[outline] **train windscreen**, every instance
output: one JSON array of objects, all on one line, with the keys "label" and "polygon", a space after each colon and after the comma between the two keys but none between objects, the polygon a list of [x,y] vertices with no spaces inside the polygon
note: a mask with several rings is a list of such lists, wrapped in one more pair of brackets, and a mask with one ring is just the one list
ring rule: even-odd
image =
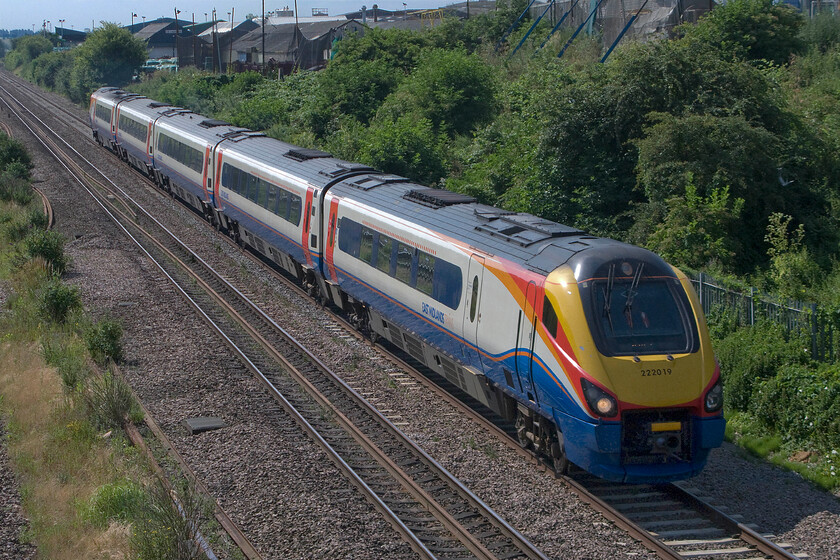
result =
[{"label": "train windscreen", "polygon": [[665,354],[689,353],[697,350],[699,339],[696,324],[684,288],[678,279],[671,275],[663,275],[651,265],[646,272],[646,262],[617,261],[600,267],[597,275],[578,283],[586,316],[595,342],[600,352],[607,356]]}]

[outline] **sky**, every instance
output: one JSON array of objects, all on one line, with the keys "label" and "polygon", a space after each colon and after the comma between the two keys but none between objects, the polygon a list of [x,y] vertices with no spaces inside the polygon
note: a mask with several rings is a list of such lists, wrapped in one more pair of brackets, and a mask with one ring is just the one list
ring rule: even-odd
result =
[{"label": "sky", "polygon": [[[249,13],[260,15],[262,11],[262,0],[136,0],[127,2],[119,0],[36,0],[31,3],[19,0],[0,0],[0,29],[28,29],[43,30],[44,21],[49,21],[48,31],[52,31],[57,26],[78,30],[85,30],[104,21],[127,25],[131,23],[131,13],[136,13],[135,23],[141,22],[144,15],[147,21],[162,17],[174,17],[175,7],[181,12],[178,17],[199,22],[211,17],[214,8],[218,19],[228,19],[228,13],[233,7],[236,21],[241,21]],[[298,16],[311,16],[313,8],[327,8],[330,15],[338,15],[360,9],[363,4],[370,8],[376,2],[380,8],[396,11],[403,10],[403,0],[297,0]],[[405,0],[409,9],[433,8],[451,3],[456,0]],[[293,10],[295,0],[266,0],[265,5],[266,11],[285,8],[288,4]]]}]

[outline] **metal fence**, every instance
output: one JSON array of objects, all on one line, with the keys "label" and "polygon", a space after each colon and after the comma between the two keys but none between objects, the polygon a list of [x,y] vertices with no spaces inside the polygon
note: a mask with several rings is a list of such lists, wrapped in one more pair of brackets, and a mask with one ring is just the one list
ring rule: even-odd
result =
[{"label": "metal fence", "polygon": [[778,323],[790,333],[798,335],[805,334],[811,338],[811,354],[813,358],[822,361],[833,362],[836,355],[834,331],[838,319],[837,314],[820,309],[817,304],[792,300],[779,302],[753,288],[743,291],[725,286],[723,282],[703,273],[689,277],[707,316],[724,311],[729,311],[740,326],[753,325],[762,320],[770,320]]}]

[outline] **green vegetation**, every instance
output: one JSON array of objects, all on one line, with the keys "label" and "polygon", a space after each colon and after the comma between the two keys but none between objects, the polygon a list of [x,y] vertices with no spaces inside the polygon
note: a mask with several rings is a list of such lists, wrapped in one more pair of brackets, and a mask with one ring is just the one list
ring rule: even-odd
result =
[{"label": "green vegetation", "polygon": [[[676,37],[639,43],[625,40],[604,65],[599,62],[604,46],[595,38],[579,37],[560,60],[555,57],[570,34],[560,32],[538,51],[551,23],[544,20],[514,56],[509,56],[531,24],[523,21],[497,53],[496,44],[528,2],[517,0],[508,7],[465,21],[450,20],[421,32],[376,29],[342,39],[325,71],[297,73],[279,80],[252,73],[218,76],[187,69],[175,74],[158,74],[130,87],[137,92],[265,133],[300,146],[320,149],[428,184],[470,194],[486,203],[530,213],[653,249],[677,266],[694,269],[772,294],[780,302],[792,297],[817,302],[823,323],[840,330],[840,20],[830,13],[807,20],[787,6],[767,0],[734,0],[718,6],[696,25],[683,25]],[[838,425],[829,421],[835,406],[824,395],[836,395],[839,382],[835,363],[816,363],[806,338],[768,323],[740,329],[730,313],[713,313],[710,321],[726,384],[731,437],[779,462],[811,451],[807,462],[792,466],[829,486],[838,486]],[[81,92],[102,82],[96,55],[52,53],[44,38],[20,39],[6,56],[5,66],[82,102]],[[35,222],[20,212],[0,224],[14,236],[25,237]],[[89,48],[108,53],[104,38],[120,32],[109,28]],[[811,422],[822,431],[818,438],[805,434]],[[68,383],[78,377],[68,369]]]},{"label": "green vegetation", "polygon": [[[122,429],[129,421],[142,422],[142,415],[127,385],[111,371],[100,374],[93,361],[104,364],[122,359],[122,327],[110,318],[95,323],[83,313],[79,289],[60,280],[68,262],[60,234],[39,229],[46,225],[36,197],[23,196],[18,184],[12,189],[0,187],[0,280],[8,298],[0,320],[3,342],[0,346],[0,413],[8,435],[9,456],[20,480],[22,503],[29,526],[22,538],[37,545],[39,557],[61,560],[108,557],[197,559],[194,537],[200,521],[207,519],[207,508],[190,487],[179,489],[180,503],[188,515],[185,520],[173,506],[169,494],[156,488],[148,466],[128,440]],[[28,170],[28,157],[19,145],[0,134],[0,175],[17,166]],[[24,230],[12,226],[23,218],[31,227]],[[27,173],[19,178],[29,190]]]},{"label": "green vegetation", "polygon": [[122,85],[129,82],[137,69],[145,62],[147,55],[145,44],[132,36],[128,30],[112,23],[103,23],[103,25],[90,33],[84,43],[77,48],[66,51],[53,51],[54,45],[58,43],[58,37],[54,35],[45,36],[37,35],[20,37],[13,41],[13,48],[4,58],[5,67],[43,87],[62,93],[77,103],[86,104],[92,91],[106,85]]}]

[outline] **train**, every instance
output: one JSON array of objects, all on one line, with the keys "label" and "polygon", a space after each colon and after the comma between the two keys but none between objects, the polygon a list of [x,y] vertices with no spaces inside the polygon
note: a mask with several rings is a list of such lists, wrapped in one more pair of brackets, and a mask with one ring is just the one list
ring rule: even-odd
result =
[{"label": "train", "polygon": [[648,250],[526,214],[485,205],[470,196],[418,184],[408,179],[337,158],[323,151],[298,147],[253,131],[113,87],[105,87],[91,94],[89,117],[94,139],[192,208],[224,234],[256,252],[295,278],[315,299],[340,309],[356,328],[401,350],[514,426],[519,441],[562,474],[573,465],[606,480],[631,483],[661,483],[691,477],[702,471],[711,450],[721,445],[724,433],[723,386],[700,302],[685,274]]}]

